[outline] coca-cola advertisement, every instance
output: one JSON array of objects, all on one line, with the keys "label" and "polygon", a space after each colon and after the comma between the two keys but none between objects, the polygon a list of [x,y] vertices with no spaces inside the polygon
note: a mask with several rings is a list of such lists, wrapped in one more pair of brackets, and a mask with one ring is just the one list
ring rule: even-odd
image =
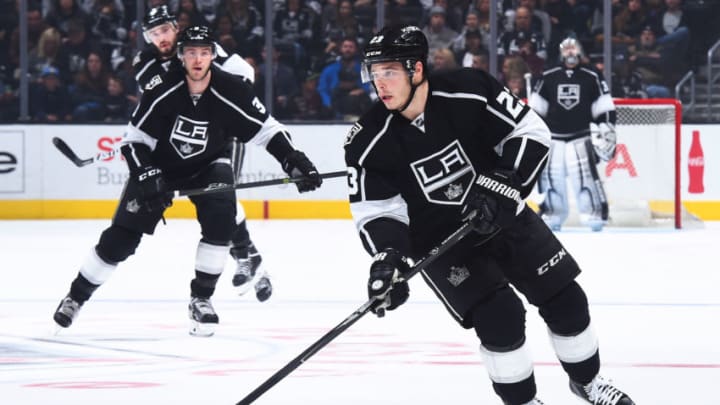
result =
[{"label": "coca-cola advertisement", "polygon": [[688,192],[694,194],[701,194],[705,191],[704,186],[704,155],[700,137],[700,131],[695,129],[692,133],[692,140],[688,156],[688,171],[689,177]]}]

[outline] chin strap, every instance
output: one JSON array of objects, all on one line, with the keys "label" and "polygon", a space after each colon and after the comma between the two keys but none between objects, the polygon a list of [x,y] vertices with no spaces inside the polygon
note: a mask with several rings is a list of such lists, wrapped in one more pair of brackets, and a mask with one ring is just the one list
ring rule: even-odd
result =
[{"label": "chin strap", "polygon": [[411,81],[411,91],[409,96],[405,104],[400,108],[395,111],[402,113],[400,112],[402,112],[408,108],[413,98],[418,87],[426,81],[426,79],[423,74],[423,77],[421,81],[421,82],[415,85],[412,84],[412,78],[410,79]]}]

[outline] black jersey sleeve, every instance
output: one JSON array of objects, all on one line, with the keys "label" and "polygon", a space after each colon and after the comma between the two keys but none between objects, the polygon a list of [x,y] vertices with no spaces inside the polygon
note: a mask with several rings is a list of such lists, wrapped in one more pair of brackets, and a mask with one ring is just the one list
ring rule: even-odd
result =
[{"label": "black jersey sleeve", "polygon": [[479,94],[484,94],[486,98],[486,108],[484,112],[484,125],[494,143],[493,147],[499,157],[498,166],[502,169],[515,171],[520,178],[522,187],[521,192],[524,199],[530,193],[547,160],[550,142],[550,132],[544,121],[527,105],[491,76],[483,72],[484,80],[480,81],[482,87]]},{"label": "black jersey sleeve", "polygon": [[389,151],[384,147],[382,138],[393,115],[388,115],[376,123],[377,107],[352,127],[346,138],[345,145],[345,156],[348,172],[349,198],[352,216],[365,250],[372,255],[391,246],[407,256],[411,256],[409,233],[409,219],[407,205],[397,186],[392,183],[392,169],[389,165],[391,157],[387,155]]},{"label": "black jersey sleeve", "polygon": [[598,123],[616,124],[616,113],[613,99],[610,93],[609,87],[606,82],[602,73],[594,69],[590,69],[589,67],[583,67],[580,69],[590,76],[594,98],[591,106],[592,112],[593,122]]}]

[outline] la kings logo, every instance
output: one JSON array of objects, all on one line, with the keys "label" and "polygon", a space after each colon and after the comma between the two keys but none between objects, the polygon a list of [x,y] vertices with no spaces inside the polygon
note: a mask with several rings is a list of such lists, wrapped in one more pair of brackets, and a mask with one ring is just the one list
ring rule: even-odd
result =
[{"label": "la kings logo", "polygon": [[558,84],[557,100],[560,105],[567,110],[573,109],[580,101],[580,84]]},{"label": "la kings logo", "polygon": [[170,138],[170,143],[178,154],[184,159],[188,159],[204,152],[207,146],[207,134],[209,123],[208,121],[198,121],[190,119],[179,114],[173,128]]},{"label": "la kings logo", "polygon": [[435,203],[447,205],[462,205],[476,174],[474,169],[457,139],[449,145],[440,151],[429,156],[411,163],[411,167],[416,178],[428,201]]}]

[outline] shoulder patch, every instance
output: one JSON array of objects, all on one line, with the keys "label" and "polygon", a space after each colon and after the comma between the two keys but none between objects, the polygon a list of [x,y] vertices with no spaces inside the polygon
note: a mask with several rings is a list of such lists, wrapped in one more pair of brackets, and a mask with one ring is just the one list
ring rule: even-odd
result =
[{"label": "shoulder patch", "polygon": [[160,76],[158,75],[154,75],[146,85],[145,88],[145,90],[150,90],[163,82]]},{"label": "shoulder patch", "polygon": [[356,135],[363,129],[362,125],[359,124],[359,122],[356,122],[351,128],[348,133],[345,140],[344,145],[347,145],[351,143]]}]

